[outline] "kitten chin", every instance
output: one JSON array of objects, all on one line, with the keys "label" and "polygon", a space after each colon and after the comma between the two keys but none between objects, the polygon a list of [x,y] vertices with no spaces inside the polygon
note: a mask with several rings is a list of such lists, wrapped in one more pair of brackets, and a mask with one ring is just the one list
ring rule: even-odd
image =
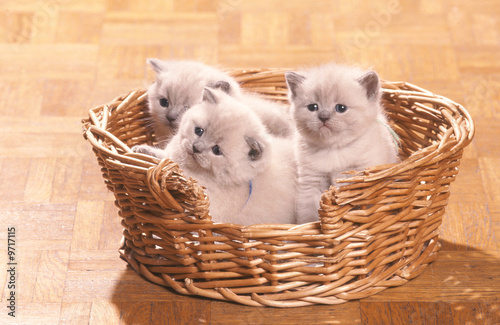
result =
[{"label": "kitten chin", "polygon": [[318,221],[320,195],[332,185],[337,186],[336,180],[347,177],[342,172],[350,170],[362,170],[370,166],[397,162],[397,148],[394,144],[392,136],[387,126],[387,121],[380,103],[381,91],[378,75],[374,72],[341,65],[329,64],[299,72],[287,72],[285,75],[288,87],[291,106],[298,133],[295,143],[298,172],[298,182],[297,217],[299,223]]},{"label": "kitten chin", "polygon": [[293,159],[293,148],[291,140],[277,138],[267,133],[263,124],[253,110],[237,100],[218,90],[206,88],[203,93],[203,100],[184,114],[179,130],[165,149],[165,155],[177,162],[187,176],[192,177],[205,187],[210,203],[210,212],[214,222],[233,223],[245,225],[261,223],[293,223],[295,219],[295,194],[296,186],[295,165]]}]

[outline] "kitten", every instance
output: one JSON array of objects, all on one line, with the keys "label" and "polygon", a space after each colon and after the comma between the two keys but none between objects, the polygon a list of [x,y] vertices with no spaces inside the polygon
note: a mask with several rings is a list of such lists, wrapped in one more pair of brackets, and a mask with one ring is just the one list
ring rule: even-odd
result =
[{"label": "kitten", "polygon": [[198,62],[190,61],[164,61],[157,59],[148,59],[147,62],[155,72],[156,76],[156,81],[148,89],[148,105],[152,119],[154,132],[159,146],[164,148],[171,138],[177,132],[181,117],[190,107],[200,102],[203,90],[206,86],[217,83],[219,81],[223,81],[235,92],[239,90],[239,85],[235,80],[223,72],[211,67]]},{"label": "kitten", "polygon": [[261,118],[269,132],[275,135],[285,137],[292,134],[293,123],[287,112],[287,107],[274,102],[259,98],[258,95],[242,91],[237,81],[225,73],[214,68],[195,61],[164,61],[157,59],[148,59],[147,63],[152,67],[156,75],[156,81],[148,89],[148,105],[151,116],[151,122],[159,148],[143,145],[132,148],[134,151],[155,156],[161,155],[161,151],[177,131],[182,115],[192,106],[201,101],[203,88],[208,87],[218,88],[243,102],[254,110]]},{"label": "kitten", "polygon": [[321,194],[332,185],[336,185],[335,179],[348,177],[342,171],[361,170],[371,166],[398,162],[397,149],[381,105],[381,89],[378,75],[373,71],[365,71],[355,68],[332,64],[328,64],[305,71],[285,73],[293,115],[297,126],[298,134],[295,145],[295,150],[298,167],[298,180],[297,219],[298,223],[318,221],[318,211]]},{"label": "kitten", "polygon": [[292,140],[279,138],[267,133],[262,122],[250,108],[220,90],[209,88],[204,89],[202,103],[194,106],[184,114],[178,132],[172,139],[163,152],[163,157],[169,157],[179,165],[186,175],[192,177],[205,187],[210,201],[210,211],[214,222],[233,223],[245,225],[267,223],[295,223],[296,179]]}]

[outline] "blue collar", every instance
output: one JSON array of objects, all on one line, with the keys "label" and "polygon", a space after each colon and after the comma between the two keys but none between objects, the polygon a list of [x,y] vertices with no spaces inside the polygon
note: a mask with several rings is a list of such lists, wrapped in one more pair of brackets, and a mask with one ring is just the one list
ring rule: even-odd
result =
[{"label": "blue collar", "polygon": [[252,193],[252,189],[253,187],[252,182],[253,181],[249,180],[249,193],[246,201],[242,208],[242,210],[244,206],[245,207],[249,200]]}]

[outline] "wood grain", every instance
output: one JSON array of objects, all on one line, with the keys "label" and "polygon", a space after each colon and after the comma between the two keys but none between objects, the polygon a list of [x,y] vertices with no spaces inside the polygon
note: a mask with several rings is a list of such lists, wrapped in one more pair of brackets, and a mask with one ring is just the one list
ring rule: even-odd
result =
[{"label": "wood grain", "polygon": [[120,306],[118,306],[109,301],[103,300],[97,300],[92,303],[89,324],[120,324],[122,310],[120,310]]},{"label": "wood grain", "polygon": [[100,226],[104,212],[104,202],[100,201],[79,201],[77,207],[73,231],[74,233],[72,243],[72,249],[98,249],[98,240],[100,233]]},{"label": "wood grain", "polygon": [[0,186],[0,200],[3,202],[18,202],[23,200],[28,172],[30,162],[29,158],[3,158],[0,173],[0,181],[4,184],[9,184],[9,186]]},{"label": "wood grain", "polygon": [[467,249],[467,250],[476,249],[490,251],[498,251],[498,242],[491,226],[491,218],[488,211],[488,205],[484,204],[462,202],[458,203],[450,202],[447,207],[446,214],[443,219],[443,223],[441,229],[441,237],[444,241],[445,249],[448,249],[450,245],[454,245],[456,250]]},{"label": "wood grain", "polygon": [[482,178],[485,179],[484,183],[485,193],[486,191],[488,205],[492,213],[493,212],[500,212],[500,186],[498,186],[500,183],[500,172],[499,168],[500,164],[500,158],[497,157],[493,158],[487,157],[483,157],[479,159],[479,163],[481,168]]},{"label": "wood grain", "polygon": [[[13,324],[316,324],[500,324],[500,246],[500,141],[500,41],[499,21],[500,7],[495,0],[469,1],[428,0],[408,1],[303,1],[259,0],[127,1],[109,0],[65,0],[0,2],[0,255],[1,271],[6,265],[7,227],[16,226],[17,292],[17,316],[15,320],[7,315],[5,306],[8,293],[6,271],[0,273],[1,296],[0,323]],[[282,67],[296,68],[334,61],[375,68],[383,79],[408,81],[464,104],[476,123],[476,138],[465,151],[440,230],[442,249],[437,260],[418,277],[401,287],[391,288],[369,298],[340,305],[288,309],[256,308],[182,295],[149,282],[133,271],[118,255],[122,229],[112,193],[106,189],[98,166],[88,144],[83,140],[80,122],[89,110],[135,88],[145,88],[155,79],[144,61],[149,57],[168,59],[194,59],[228,68]]]},{"label": "wood grain", "polygon": [[305,320],[313,324],[361,324],[359,305],[357,302],[339,305],[334,308],[326,306],[320,306],[302,307],[290,309],[280,309],[258,308],[243,306],[238,306],[222,302],[212,302],[212,324],[303,324]]},{"label": "wood grain", "polygon": [[64,251],[43,250],[41,253],[40,260],[37,271],[38,276],[37,276],[33,301],[36,302],[62,302],[65,284],[66,274],[69,259],[68,252]]},{"label": "wood grain", "polygon": [[389,289],[372,297],[366,298],[362,301],[393,302],[403,302],[407,301],[418,302],[437,302],[444,301],[448,302],[473,301],[480,302],[484,301],[498,302],[500,298],[500,286],[495,275],[500,273],[500,264],[496,250],[490,254],[483,251],[450,251],[440,251],[438,260],[429,266],[423,274],[403,286]]},{"label": "wood grain", "polygon": [[91,303],[63,303],[61,307],[60,320],[60,324],[88,324],[90,319]]},{"label": "wood grain", "polygon": [[453,324],[453,320],[448,316],[452,313],[452,308],[448,303],[440,302],[397,302],[393,303],[381,302],[374,303],[369,302],[361,304],[361,313],[364,324],[427,324],[444,325]]}]

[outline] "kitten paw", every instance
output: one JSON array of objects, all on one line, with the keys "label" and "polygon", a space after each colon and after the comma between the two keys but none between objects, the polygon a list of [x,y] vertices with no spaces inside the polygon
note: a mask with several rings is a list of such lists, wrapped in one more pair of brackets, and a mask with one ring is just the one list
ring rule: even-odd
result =
[{"label": "kitten paw", "polygon": [[144,145],[138,145],[134,146],[131,148],[133,152],[152,156],[160,158],[160,157],[158,154],[161,149],[149,146],[150,145],[146,145],[142,144]]}]

